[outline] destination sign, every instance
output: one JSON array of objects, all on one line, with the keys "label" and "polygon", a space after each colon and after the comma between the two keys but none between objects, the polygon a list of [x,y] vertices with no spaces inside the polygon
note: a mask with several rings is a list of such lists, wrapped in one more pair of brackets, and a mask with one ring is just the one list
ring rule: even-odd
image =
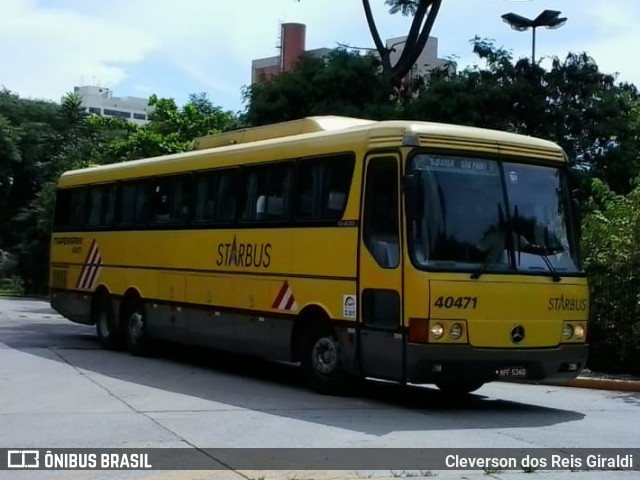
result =
[{"label": "destination sign", "polygon": [[497,162],[492,160],[436,155],[421,155],[415,158],[415,167],[425,170],[436,171],[447,171],[452,172],[485,175],[499,175]]}]

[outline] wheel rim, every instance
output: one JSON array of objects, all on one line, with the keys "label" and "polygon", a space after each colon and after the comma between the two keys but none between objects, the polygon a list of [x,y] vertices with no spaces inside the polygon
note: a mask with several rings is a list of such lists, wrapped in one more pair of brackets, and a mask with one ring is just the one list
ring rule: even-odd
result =
[{"label": "wheel rim", "polygon": [[103,338],[106,338],[110,336],[110,332],[109,317],[105,311],[104,311],[100,313],[98,321],[99,329],[100,329],[100,333]]},{"label": "wheel rim", "polygon": [[138,343],[142,337],[143,333],[144,323],[142,314],[139,312],[133,312],[129,319],[129,337],[133,343]]},{"label": "wheel rim", "polygon": [[315,370],[320,373],[325,374],[329,374],[336,369],[338,361],[338,352],[336,343],[330,337],[324,337],[317,340],[312,349],[312,362]]}]

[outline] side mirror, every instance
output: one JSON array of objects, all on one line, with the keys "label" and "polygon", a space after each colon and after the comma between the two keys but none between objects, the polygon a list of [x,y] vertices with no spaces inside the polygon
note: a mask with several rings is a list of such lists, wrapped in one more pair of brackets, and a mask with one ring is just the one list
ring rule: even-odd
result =
[{"label": "side mirror", "polygon": [[404,180],[404,192],[406,217],[410,220],[419,220],[423,218],[424,214],[424,199],[422,173],[419,171],[415,171],[405,175]]}]

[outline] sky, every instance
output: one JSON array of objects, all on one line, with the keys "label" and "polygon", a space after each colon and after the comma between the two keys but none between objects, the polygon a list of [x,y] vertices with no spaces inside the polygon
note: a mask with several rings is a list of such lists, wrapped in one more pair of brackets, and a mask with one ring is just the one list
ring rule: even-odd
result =
[{"label": "sky", "polygon": [[[306,23],[306,48],[336,47],[339,43],[357,47],[373,47],[360,0],[177,0],[0,0],[0,85],[24,97],[58,101],[77,85],[98,85],[110,88],[115,96],[170,97],[183,104],[191,93],[205,92],[214,104],[231,111],[243,111],[242,88],[250,83],[252,59],[276,56],[281,22]],[[531,32],[516,32],[501,20],[500,15],[511,11],[532,19],[545,9],[559,10],[569,19],[565,26],[556,30],[538,29],[536,58],[564,57],[568,52],[588,52],[605,73],[619,73],[619,79],[640,85],[640,0],[444,0],[431,35],[438,37],[440,57],[456,59],[460,68],[475,62],[469,41],[476,35],[494,40],[496,45],[508,48],[517,58],[531,55]],[[410,18],[390,14],[383,0],[370,0],[381,35],[385,39],[406,35]]]}]

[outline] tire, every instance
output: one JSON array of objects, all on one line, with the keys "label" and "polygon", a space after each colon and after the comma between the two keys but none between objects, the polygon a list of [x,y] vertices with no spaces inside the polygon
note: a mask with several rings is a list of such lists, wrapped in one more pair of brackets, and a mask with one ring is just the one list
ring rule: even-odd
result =
[{"label": "tire", "polygon": [[482,387],[486,382],[481,380],[467,379],[468,380],[460,379],[450,379],[446,380],[442,380],[436,383],[437,386],[443,394],[450,396],[455,396],[457,397],[466,395],[475,391]]},{"label": "tire", "polygon": [[135,356],[147,356],[151,354],[152,342],[148,334],[146,323],[147,319],[144,307],[140,299],[135,298],[128,301],[123,311],[123,323],[125,330],[126,345],[128,352]]},{"label": "tire", "polygon": [[349,377],[343,367],[341,351],[341,347],[333,330],[328,324],[314,323],[308,330],[303,340],[302,351],[302,367],[305,378],[310,387],[321,394],[342,394],[346,391]]},{"label": "tire", "polygon": [[102,294],[96,300],[94,313],[93,313],[96,326],[97,337],[100,343],[105,349],[112,350],[121,350],[123,347],[123,337],[121,329],[118,328],[117,320],[113,308],[112,302],[108,294]]}]

